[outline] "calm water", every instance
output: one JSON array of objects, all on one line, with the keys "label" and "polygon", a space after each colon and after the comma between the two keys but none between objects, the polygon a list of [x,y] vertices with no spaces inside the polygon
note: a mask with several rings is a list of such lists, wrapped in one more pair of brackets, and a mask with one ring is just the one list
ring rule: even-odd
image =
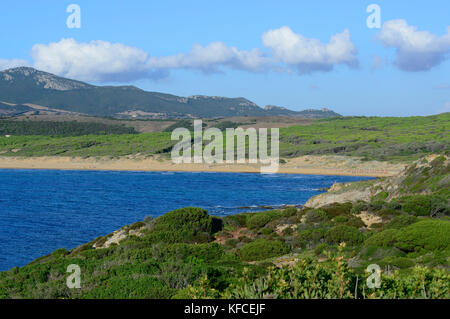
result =
[{"label": "calm water", "polygon": [[178,172],[135,172],[32,170],[0,170],[0,270],[6,270],[16,266],[22,266],[36,258],[62,247],[69,249],[92,240],[96,237],[107,234],[125,225],[142,219],[149,215],[158,216],[174,209],[189,206],[201,207],[216,215],[224,215],[250,210],[239,207],[264,205],[275,206],[286,204],[304,204],[310,197],[319,193],[318,188],[331,186],[334,181],[343,182],[369,179],[362,177],[326,176],[316,175],[267,175],[244,173],[200,173]]}]

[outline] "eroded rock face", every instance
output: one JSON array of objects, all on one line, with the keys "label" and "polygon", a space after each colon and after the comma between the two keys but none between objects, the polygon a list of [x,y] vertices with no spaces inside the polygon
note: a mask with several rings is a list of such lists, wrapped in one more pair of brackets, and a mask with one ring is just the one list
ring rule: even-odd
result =
[{"label": "eroded rock face", "polygon": [[329,204],[336,203],[355,202],[359,200],[368,201],[372,195],[371,189],[364,189],[360,190],[348,191],[343,193],[339,193],[331,192],[320,194],[309,199],[305,205],[307,207],[316,208],[324,206]]},{"label": "eroded rock face", "polygon": [[412,191],[416,184],[412,184],[411,180],[418,180],[417,176],[423,176],[423,172],[428,171],[429,176],[437,175],[441,176],[440,184],[450,184],[448,177],[448,169],[450,162],[449,157],[445,155],[432,154],[414,162],[393,176],[377,180],[360,182],[346,183],[335,183],[328,192],[310,198],[304,206],[314,208],[322,207],[329,204],[336,203],[355,202],[359,200],[366,201],[370,201],[371,197],[376,195],[382,192],[386,192],[386,202],[394,198],[404,196],[410,194],[426,194],[431,193],[431,189],[424,188],[419,191]]}]

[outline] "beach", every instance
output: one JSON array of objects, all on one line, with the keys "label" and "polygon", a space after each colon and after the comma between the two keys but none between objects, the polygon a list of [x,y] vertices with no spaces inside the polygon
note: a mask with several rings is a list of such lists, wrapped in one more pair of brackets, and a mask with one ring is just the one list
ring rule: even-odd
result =
[{"label": "beach", "polygon": [[[0,169],[45,169],[68,170],[117,170],[140,171],[181,171],[204,172],[237,172],[260,173],[261,164],[238,164],[234,163],[210,164],[199,164],[191,163],[176,164],[166,158],[151,156],[147,157],[133,155],[113,158],[107,157],[87,157],[89,158],[56,156],[32,157],[0,157]],[[363,161],[359,158],[344,156],[315,156],[309,155],[288,159],[279,165],[277,173],[290,174],[332,175],[355,176],[385,177],[395,175],[403,169],[406,164],[375,161]]]}]

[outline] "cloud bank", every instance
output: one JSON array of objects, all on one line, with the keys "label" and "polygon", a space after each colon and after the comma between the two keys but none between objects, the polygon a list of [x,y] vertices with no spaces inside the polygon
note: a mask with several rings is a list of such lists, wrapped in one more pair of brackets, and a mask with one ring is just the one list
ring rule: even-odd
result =
[{"label": "cloud bank", "polygon": [[404,19],[388,21],[384,23],[380,32],[377,37],[385,47],[396,48],[396,55],[394,63],[398,68],[404,71],[410,72],[427,71],[437,66],[449,58],[450,52],[450,27],[447,27],[447,34],[441,36],[437,36],[426,31],[418,31],[417,27],[408,25]]},{"label": "cloud bank", "polygon": [[[192,69],[207,73],[213,73],[222,72],[227,69],[238,70],[249,72],[266,72],[270,71],[281,72],[290,72],[294,71],[300,74],[307,74],[319,71],[332,71],[336,65],[345,65],[353,68],[359,64],[356,55],[357,51],[350,39],[350,33],[347,29],[341,33],[333,35],[328,43],[324,44],[318,39],[308,38],[300,34],[294,33],[288,26],[266,32],[262,36],[262,42],[266,50],[256,48],[249,50],[241,50],[232,46],[228,46],[222,42],[214,42],[204,46],[196,43],[189,52],[160,57],[151,56],[142,49],[125,45],[120,43],[112,43],[101,40],[82,43],[70,38],[47,44],[37,44],[32,47],[31,54],[35,68],[65,77],[91,82],[125,82],[148,78],[155,79],[165,77],[174,69]],[[0,60],[0,69],[29,64],[26,60]]]}]

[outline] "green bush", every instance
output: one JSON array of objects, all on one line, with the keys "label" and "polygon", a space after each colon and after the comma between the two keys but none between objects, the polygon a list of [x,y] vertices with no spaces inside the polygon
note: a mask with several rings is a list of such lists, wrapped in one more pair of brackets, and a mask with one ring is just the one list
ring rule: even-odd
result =
[{"label": "green bush", "polygon": [[415,223],[399,230],[399,232],[395,246],[400,249],[409,252],[426,250],[424,251],[431,251],[447,249],[450,245],[450,222],[448,221],[427,219]]},{"label": "green bush", "polygon": [[312,228],[304,230],[299,231],[298,236],[299,242],[304,245],[309,242],[317,242],[325,238],[325,235],[327,231],[327,229],[323,227],[318,227],[320,228]]},{"label": "green bush", "polygon": [[308,210],[305,214],[305,221],[308,223],[320,223],[328,220],[328,216],[323,210],[319,209],[315,209],[311,210]]},{"label": "green bush", "polygon": [[410,214],[417,216],[429,216],[431,212],[431,196],[427,195],[413,195],[409,196],[405,196],[397,199],[396,201],[402,204],[402,210]]},{"label": "green bush", "polygon": [[334,218],[333,221],[337,223],[344,223],[348,221],[348,218],[345,216],[338,216]]},{"label": "green bush", "polygon": [[357,201],[359,202],[354,203],[352,208],[351,211],[352,214],[359,214],[360,212],[368,209],[368,205],[367,203],[362,201]]},{"label": "green bush", "polygon": [[314,250],[314,254],[317,256],[323,253],[328,247],[329,246],[325,243],[320,243],[322,244],[317,245]]},{"label": "green bush", "polygon": [[385,258],[378,262],[378,264],[382,267],[387,266],[387,265],[396,267],[402,269],[404,269],[412,267],[416,264],[414,261],[406,257],[389,256]]},{"label": "green bush", "polygon": [[362,242],[364,238],[362,234],[357,228],[349,226],[343,225],[339,225],[333,227],[326,232],[325,238],[328,243],[339,243],[344,242],[350,245],[354,245],[358,244]]},{"label": "green bush", "polygon": [[264,228],[262,229],[261,229],[260,233],[263,235],[268,235],[273,233],[274,232],[273,229],[269,228]]},{"label": "green bush", "polygon": [[274,241],[270,241],[263,239],[258,239],[245,245],[240,249],[240,257],[245,261],[255,261],[283,255],[289,252],[288,247],[282,242],[278,240]]},{"label": "green bush", "polygon": [[378,216],[379,216],[384,220],[389,219],[401,213],[398,212],[398,211],[388,207],[384,207],[379,210],[375,212]]},{"label": "green bush", "polygon": [[401,215],[395,217],[386,224],[385,227],[387,229],[393,228],[394,229],[399,229],[405,227],[414,223],[418,221],[419,220],[417,217],[409,215]]},{"label": "green bush", "polygon": [[366,239],[364,243],[366,247],[372,246],[383,247],[388,247],[392,246],[396,243],[397,239],[398,231],[395,229],[388,229],[381,232],[373,234],[372,236]]},{"label": "green bush", "polygon": [[208,215],[207,211],[200,208],[188,207],[172,211],[155,219],[150,229],[149,234],[145,236],[145,239],[151,243],[160,242],[168,243],[185,242],[205,242],[210,240],[210,236],[212,232],[212,226],[213,222],[212,217]]},{"label": "green bush", "polygon": [[349,202],[345,202],[347,203],[334,203],[320,208],[326,213],[329,218],[332,218],[341,215],[345,215],[350,214],[351,211],[353,207],[353,204]]},{"label": "green bush", "polygon": [[252,229],[256,229],[261,228],[263,227],[273,219],[273,216],[264,213],[260,213],[258,214],[252,215],[247,219],[247,223],[248,228]]}]

